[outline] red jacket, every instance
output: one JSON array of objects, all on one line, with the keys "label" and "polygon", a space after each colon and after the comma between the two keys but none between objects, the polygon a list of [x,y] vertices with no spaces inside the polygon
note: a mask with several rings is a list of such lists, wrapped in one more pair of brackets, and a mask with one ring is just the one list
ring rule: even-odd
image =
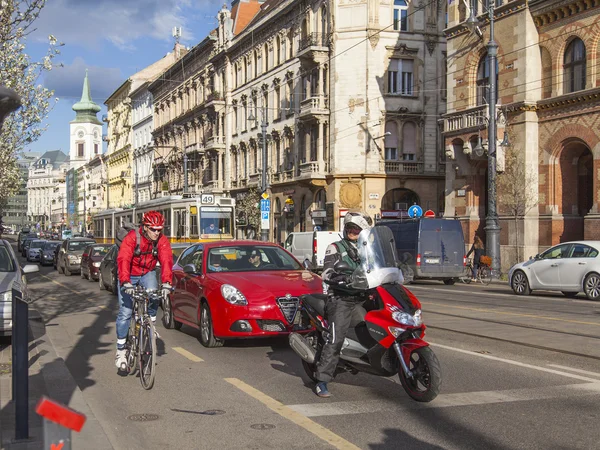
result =
[{"label": "red jacket", "polygon": [[[118,275],[121,284],[131,281],[130,276],[140,276],[152,271],[156,267],[157,259],[152,255],[153,245],[151,241],[144,236],[142,228],[139,228],[141,256],[134,256],[134,252],[136,245],[136,232],[132,229],[122,241],[117,257]],[[172,284],[172,274],[173,258],[170,243],[167,237],[161,235],[157,242],[158,260],[161,266],[161,282]]]}]

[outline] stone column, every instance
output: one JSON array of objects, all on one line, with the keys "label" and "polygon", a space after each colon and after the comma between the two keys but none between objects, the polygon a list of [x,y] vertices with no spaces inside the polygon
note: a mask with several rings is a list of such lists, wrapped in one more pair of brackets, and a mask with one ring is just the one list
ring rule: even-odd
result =
[{"label": "stone column", "polygon": [[321,173],[324,171],[324,157],[323,159],[325,145],[324,130],[324,121],[320,119],[318,122],[317,152],[318,172]]}]

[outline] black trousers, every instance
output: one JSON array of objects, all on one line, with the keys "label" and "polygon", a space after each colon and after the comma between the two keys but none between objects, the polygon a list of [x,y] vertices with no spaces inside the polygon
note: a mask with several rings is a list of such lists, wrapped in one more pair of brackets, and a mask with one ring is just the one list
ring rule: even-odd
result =
[{"label": "black trousers", "polygon": [[333,379],[339,360],[341,351],[346,334],[351,324],[360,322],[364,318],[365,310],[361,307],[365,299],[361,297],[345,296],[332,295],[328,300],[326,304],[326,317],[328,321],[329,329],[329,339],[327,339],[323,347],[316,366],[315,376],[318,381],[328,382]]}]

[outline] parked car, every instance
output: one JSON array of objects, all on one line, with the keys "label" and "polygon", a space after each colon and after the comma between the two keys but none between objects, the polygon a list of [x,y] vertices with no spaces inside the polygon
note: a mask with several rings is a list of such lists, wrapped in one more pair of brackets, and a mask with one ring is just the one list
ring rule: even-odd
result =
[{"label": "parked car", "polygon": [[112,245],[107,253],[101,261],[98,270],[98,281],[100,290],[108,289],[111,292],[116,295],[117,293],[117,271],[116,260],[118,253],[118,248],[116,245]]},{"label": "parked car", "polygon": [[284,244],[284,248],[292,254],[298,260],[309,267],[316,272],[322,272],[326,248],[332,243],[339,241],[342,237],[341,233],[332,231],[314,231],[310,232],[293,232],[289,234]]},{"label": "parked car", "polygon": [[454,284],[456,280],[466,273],[465,243],[462,227],[459,221],[451,219],[423,218],[422,219],[384,220],[378,222],[375,226],[388,226],[393,233],[399,259],[399,264],[406,281],[410,281],[418,279],[441,280],[448,285]]},{"label": "parked car", "polygon": [[28,301],[29,297],[25,275],[26,274],[39,271],[38,265],[26,265],[21,269],[17,257],[8,241],[4,240],[0,240],[0,336],[8,336],[12,335],[13,318],[12,315],[12,291],[13,287],[20,291],[24,300]]},{"label": "parked car", "polygon": [[558,244],[524,262],[518,263],[510,269],[508,274],[510,286],[517,295],[529,295],[532,290],[538,290],[561,291],[566,297],[574,297],[580,292],[584,292],[587,298],[591,300],[600,300],[600,241],[577,241]]},{"label": "parked car", "polygon": [[21,246],[21,256],[26,257],[27,257],[27,251],[30,245],[34,240],[38,240],[37,234],[29,234],[31,235],[27,235],[23,242]]},{"label": "parked car", "polygon": [[46,241],[44,240],[33,240],[30,245],[27,251],[26,257],[28,262],[40,261],[41,252],[44,245]]},{"label": "parked car", "polygon": [[[184,250],[188,248],[193,244],[190,243],[173,243],[171,245],[173,260],[175,263],[179,257]],[[155,270],[157,277],[158,283],[161,284],[161,267],[158,261]]]},{"label": "parked car", "polygon": [[[163,303],[163,323],[166,328],[180,328],[182,323],[200,330],[200,343],[206,347],[216,347],[222,345],[225,339],[287,335],[292,331],[299,331],[299,296],[310,293],[322,293],[322,281],[320,277],[304,269],[292,255],[277,245],[258,241],[219,241],[192,245],[182,253],[173,269],[174,292]],[[250,260],[252,254],[258,255],[251,261],[260,264],[257,268]]]},{"label": "parked car", "polygon": [[109,251],[113,244],[92,244],[85,248],[81,258],[80,269],[81,278],[87,279],[90,281],[97,281],[98,279],[99,268],[102,260]]},{"label": "parked car", "polygon": [[89,245],[94,243],[96,241],[85,238],[74,238],[70,239],[67,239],[61,244],[57,258],[57,267],[58,273],[63,273],[67,276],[69,276],[74,272],[79,272],[80,270],[81,257],[85,248]]},{"label": "parked car", "polygon": [[61,243],[60,241],[46,241],[43,246],[41,250],[40,257],[40,265],[45,266],[43,265],[48,265],[53,264],[55,255]]},{"label": "parked car", "polygon": [[59,252],[63,242],[65,241],[61,240],[59,245],[55,248],[54,253],[53,263],[53,267],[55,270],[57,269],[58,257]]},{"label": "parked car", "polygon": [[23,228],[18,234],[17,244],[17,248],[18,252],[22,251],[21,247],[22,243],[26,237],[30,234],[30,229],[28,228]]}]

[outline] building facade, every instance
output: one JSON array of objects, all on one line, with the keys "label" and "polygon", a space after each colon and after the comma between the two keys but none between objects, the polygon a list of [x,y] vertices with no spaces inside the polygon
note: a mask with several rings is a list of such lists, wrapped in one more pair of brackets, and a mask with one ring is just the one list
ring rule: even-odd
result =
[{"label": "building facade", "polygon": [[[600,112],[600,77],[597,60],[600,31],[597,25],[600,12],[600,1],[552,0],[495,1],[495,40],[498,45],[497,82],[498,90],[497,100],[498,136],[502,138],[505,131],[510,144],[497,153],[500,173],[497,177],[502,265],[505,270],[512,264],[557,243],[578,239],[600,239],[599,191]],[[478,1],[474,6],[480,20],[479,34],[469,32],[465,22],[469,12],[462,1],[450,3],[447,35],[448,55],[454,55],[448,62],[448,113],[444,119],[444,136],[447,156],[453,161],[447,167],[446,215],[462,219],[466,235],[470,241],[476,232],[483,237],[487,207],[487,153],[473,151],[482,138],[484,145],[487,138],[489,84],[490,70],[486,50],[490,29],[486,11],[488,1]]]},{"label": "building facade", "polygon": [[152,147],[152,132],[154,128],[153,113],[153,99],[152,95],[147,88],[151,81],[145,82],[135,91],[131,95],[133,107],[132,109],[133,159],[133,186],[134,192],[133,199],[134,203],[147,201],[151,199],[152,183],[152,169],[154,150]]},{"label": "building facade", "polygon": [[[226,192],[240,201],[253,189],[260,190],[264,166],[271,202],[270,237],[280,243],[292,231],[339,229],[341,217],[350,209],[363,209],[371,215],[402,216],[414,202],[441,213],[444,206],[444,152],[439,120],[445,109],[445,90],[438,88],[438,81],[445,78],[445,46],[443,34],[446,2],[439,0],[420,5],[404,1],[370,0],[347,2],[272,0],[265,2],[233,2],[231,12],[225,6],[218,14],[219,27],[148,88],[154,96],[155,131],[154,194],[183,192],[185,184],[189,192]],[[263,128],[266,133],[266,162],[263,158]],[[160,80],[183,80],[172,84]]]},{"label": "building facade", "polygon": [[28,210],[27,205],[28,204],[27,185],[29,173],[29,166],[37,160],[42,154],[34,152],[21,152],[16,159],[20,174],[20,184],[18,192],[7,200],[6,206],[3,210],[2,220],[4,226],[17,231],[29,224]]}]

